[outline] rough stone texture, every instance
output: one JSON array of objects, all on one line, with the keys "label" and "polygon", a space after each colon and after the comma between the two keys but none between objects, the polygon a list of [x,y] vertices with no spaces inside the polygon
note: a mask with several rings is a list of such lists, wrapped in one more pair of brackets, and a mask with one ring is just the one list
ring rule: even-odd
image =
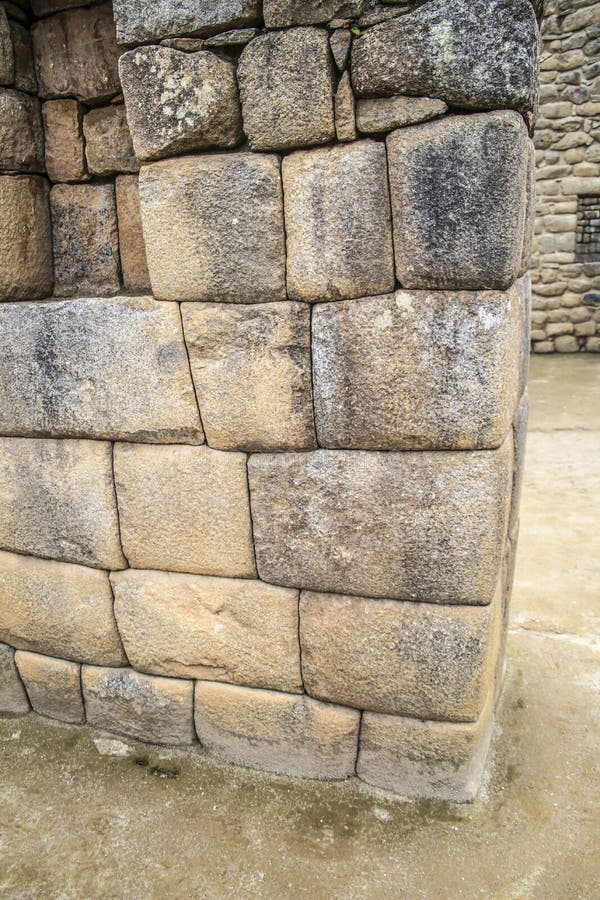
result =
[{"label": "rough stone texture", "polygon": [[114,469],[124,551],[132,566],[230,577],[256,577],[252,540],[245,455],[224,453],[204,447],[163,446],[120,444],[115,447]]},{"label": "rough stone texture", "polygon": [[359,131],[369,134],[376,134],[388,132],[396,128],[404,127],[437,118],[446,113],[448,108],[444,101],[423,97],[395,96],[397,97],[358,99],[356,107],[356,120]]},{"label": "rough stone texture", "polygon": [[519,271],[520,276],[525,275],[530,268],[535,224],[536,206],[536,178],[535,147],[532,141],[528,139],[527,146],[526,200],[524,227],[524,234]]},{"label": "rough stone texture", "polygon": [[172,442],[195,442],[203,439],[182,336],[179,312],[175,305],[159,303],[149,298],[93,298],[42,304],[0,305],[0,387],[4,402],[0,409],[0,432],[26,436],[41,435]]},{"label": "rough stone texture", "polygon": [[359,722],[359,715],[356,711],[319,703],[309,698],[208,682],[197,682],[195,697],[195,719],[198,736],[203,746],[220,758],[239,764],[290,776],[326,779],[343,779],[354,773]]},{"label": "rough stone texture", "polygon": [[324,23],[337,17],[354,17],[360,15],[368,4],[366,0],[264,0],[263,7],[265,25],[269,28],[279,28],[288,26]]},{"label": "rough stone texture", "polygon": [[521,347],[525,328],[525,316],[520,292],[514,287],[508,292],[399,292],[378,297],[315,306],[312,325],[315,413],[319,443],[323,447],[383,450],[454,449],[498,448],[508,433],[520,394]]},{"label": "rough stone texture", "polygon": [[331,52],[333,56],[337,68],[341,71],[346,67],[349,57],[352,35],[348,29],[342,28],[337,28],[331,35],[329,39]]},{"label": "rough stone texture", "polygon": [[27,714],[30,710],[30,705],[23,685],[21,681],[14,661],[15,653],[14,649],[0,642],[0,716],[18,716]]},{"label": "rough stone texture", "polygon": [[118,72],[119,50],[115,41],[115,31],[111,2],[102,5],[68,11],[42,20],[34,24],[32,31],[35,64],[40,96],[45,99],[72,96],[85,103],[95,103],[108,99],[120,91]]},{"label": "rough stone texture", "polygon": [[104,572],[82,566],[33,558],[0,551],[0,585],[3,601],[0,611],[0,639],[17,648],[69,660],[117,667],[126,661],[114,620],[112,595],[108,575]]},{"label": "rough stone texture", "polygon": [[312,449],[316,447],[311,387],[310,309],[304,304],[286,302],[255,305],[237,305],[204,303],[184,304],[182,308],[185,335],[193,377],[207,440],[210,446],[225,450],[271,451]]},{"label": "rough stone texture", "polygon": [[126,564],[121,550],[116,502],[112,473],[112,449],[110,444],[94,441],[41,440],[22,438],[0,438],[0,493],[3,499],[0,521],[0,545],[3,549],[101,568],[123,568]]},{"label": "rough stone texture", "polygon": [[302,693],[298,636],[298,591],[272,586],[256,581],[130,570],[111,575],[115,596],[115,615],[129,660],[136,669],[152,674],[226,682],[254,687]]},{"label": "rough stone texture", "polygon": [[44,102],[42,108],[45,138],[45,160],[48,177],[54,182],[69,182],[86,180],[87,172],[83,134],[83,108],[77,101],[67,99]]},{"label": "rough stone texture", "polygon": [[38,89],[33,62],[33,51],[30,31],[19,23],[13,20],[9,20],[14,56],[14,87],[19,90],[34,94],[37,94]]},{"label": "rough stone texture", "polygon": [[85,665],[82,669],[82,684],[87,722],[97,727],[130,736],[148,742],[170,745],[189,744],[195,740],[193,721],[193,685],[190,681],[156,677],[140,674],[129,668],[108,669]]},{"label": "rough stone texture", "polygon": [[85,116],[83,125],[86,155],[89,171],[97,176],[106,176],[119,172],[131,173],[139,171],[139,164],[134,153],[131,136],[127,122],[124,105],[118,104],[92,110]]},{"label": "rough stone texture", "polygon": [[350,81],[350,77],[348,72],[344,72],[340,80],[335,97],[335,123],[337,140],[345,142],[354,141],[357,137],[355,113],[355,101]]},{"label": "rough stone texture", "polygon": [[13,45],[10,24],[4,6],[0,6],[0,85],[14,85],[15,65]]},{"label": "rough stone texture", "polygon": [[307,692],[318,699],[376,712],[426,719],[457,721],[474,721],[479,717],[493,680],[501,623],[501,593],[498,588],[493,604],[485,607],[445,606],[303,592],[300,599],[300,632],[303,678]]},{"label": "rough stone texture", "polygon": [[525,219],[525,192],[527,161],[527,133],[522,117],[515,112],[502,111],[466,116],[454,116],[394,132],[387,140],[394,228],[394,241],[397,277],[405,288],[459,289],[507,289],[517,277],[521,260]]},{"label": "rough stone texture", "polygon": [[539,32],[532,8],[528,0],[469,0],[431,0],[405,16],[377,25],[355,39],[352,49],[352,79],[358,96],[402,94],[440,98],[457,107],[480,109],[511,108],[526,112],[534,108],[536,92]]},{"label": "rough stone texture", "polygon": [[359,778],[372,785],[406,796],[450,802],[466,802],[474,799],[480,785],[493,726],[491,698],[477,723],[448,723],[389,716],[367,712],[362,717],[357,773]]},{"label": "rough stone texture", "polygon": [[20,91],[0,89],[0,172],[21,172],[40,173],[44,171],[44,138],[40,103],[38,99]]},{"label": "rough stone texture", "polygon": [[56,184],[50,192],[55,278],[55,295],[66,296],[99,294],[110,295],[118,292],[120,286],[119,271],[118,233],[114,185],[109,183],[88,185]]},{"label": "rough stone texture", "polygon": [[39,714],[70,723],[81,724],[85,719],[80,677],[80,664],[24,651],[16,651],[15,661],[26,688],[33,709]]},{"label": "rough stone texture", "polygon": [[31,4],[33,12],[36,17],[42,17],[54,13],[59,12],[76,7],[90,5],[95,1],[93,0],[65,0],[32,0]]},{"label": "rough stone texture", "polygon": [[514,453],[514,473],[510,515],[509,517],[508,532],[510,539],[516,544],[519,522],[519,507],[523,483],[528,421],[529,415],[529,403],[527,391],[524,392],[515,415],[513,427]]},{"label": "rough stone texture", "polygon": [[153,0],[152,4],[144,0],[114,0],[113,4],[119,44],[141,43],[155,39],[181,34],[210,35],[231,28],[254,24],[259,19],[259,0]]},{"label": "rough stone texture", "polygon": [[0,258],[2,262],[0,269],[0,300],[13,300],[36,299],[49,296],[53,288],[53,271],[50,218],[47,180],[39,176],[23,176],[0,176]]},{"label": "rough stone texture", "polygon": [[284,187],[287,246],[287,274],[288,292],[291,299],[315,302],[380,294],[395,287],[385,148],[374,141],[360,141],[350,145],[295,153],[285,158],[282,167]]},{"label": "rough stone texture", "polygon": [[144,166],[140,174],[139,186],[148,264],[154,295],[159,299],[241,302],[263,302],[285,299],[285,255],[281,182],[278,157],[233,153],[180,158]]},{"label": "rough stone texture", "polygon": [[252,150],[280,150],[326,143],[334,139],[335,133],[333,106],[333,79],[327,31],[319,29],[299,28],[294,30],[265,34],[252,41],[243,51],[238,68],[238,74],[245,132]]},{"label": "rough stone texture", "polygon": [[117,177],[115,183],[120,255],[123,283],[126,290],[147,292],[151,290],[142,225],[138,183],[138,178],[134,175],[122,175]]},{"label": "rough stone texture", "polygon": [[136,154],[140,159],[150,160],[186,151],[215,147],[230,148],[239,143],[242,137],[241,113],[234,64],[208,51],[190,54],[165,47],[150,46],[139,48],[123,55],[118,65]]},{"label": "rough stone texture", "polygon": [[487,452],[427,452],[396,454],[320,450],[309,454],[252,455],[248,465],[258,575],[267,582],[324,591],[445,603],[489,603],[495,589],[505,534],[512,479],[512,440],[507,440],[500,450]]}]

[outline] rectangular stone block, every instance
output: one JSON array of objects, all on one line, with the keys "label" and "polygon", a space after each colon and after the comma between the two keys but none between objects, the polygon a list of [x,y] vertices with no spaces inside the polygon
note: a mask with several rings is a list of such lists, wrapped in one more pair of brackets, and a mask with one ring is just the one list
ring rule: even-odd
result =
[{"label": "rectangular stone block", "polygon": [[449,802],[467,802],[474,799],[480,786],[492,732],[492,694],[477,723],[455,723],[428,721],[382,715],[367,712],[362,717],[357,773],[360,778],[369,784],[405,796]]},{"label": "rectangular stone block", "polygon": [[271,304],[243,305],[201,303],[183,304],[182,311],[185,335],[193,377],[207,440],[210,446],[224,450],[272,451],[312,449],[316,447],[311,384],[310,309],[302,303],[280,302]]},{"label": "rectangular stone block", "polygon": [[112,473],[112,448],[110,444],[96,441],[41,440],[22,438],[0,438],[0,494],[3,499],[0,517],[0,547],[7,550],[102,568],[122,568],[127,565],[121,550],[116,502]]},{"label": "rectangular stone block", "polygon": [[216,681],[302,694],[298,632],[298,591],[253,581],[208,577],[150,571],[129,571],[110,575],[115,595],[115,615],[129,661],[137,670],[151,674]]},{"label": "rectangular stone block", "polygon": [[356,106],[356,113],[357,125],[360,131],[367,134],[381,134],[397,128],[404,127],[437,118],[447,112],[447,105],[443,101],[426,97],[395,96],[391,97],[358,99]]},{"label": "rectangular stone block", "polygon": [[47,101],[42,105],[45,139],[45,163],[48,176],[52,182],[70,182],[86,180],[88,176],[85,155],[85,149],[83,137],[83,107],[75,100],[66,99]]},{"label": "rectangular stone block", "polygon": [[114,184],[107,183],[88,185],[57,184],[50,191],[55,275],[55,295],[60,296],[69,296],[97,294],[110,295],[118,292],[120,285],[120,276],[117,219]]},{"label": "rectangular stone block", "polygon": [[220,301],[245,303],[285,300],[285,255],[282,194],[278,157],[245,153],[226,154],[179,158],[142,167],[139,183],[143,223],[149,271],[154,295],[159,299]]},{"label": "rectangular stone block", "polygon": [[206,682],[197,682],[195,697],[195,719],[197,734],[202,745],[217,757],[239,765],[262,769],[289,776],[332,780],[347,778],[354,774],[359,723],[359,715],[356,711],[318,702],[307,697]]},{"label": "rectangular stone block", "polygon": [[494,595],[506,530],[512,480],[512,440],[508,438],[499,450],[484,452],[455,452],[381,453],[318,450],[312,453],[258,454],[250,457],[248,467],[257,565],[260,578],[268,582],[314,590],[441,603],[487,604]]},{"label": "rectangular stone block", "polygon": [[38,87],[34,67],[32,41],[29,29],[14,20],[9,20],[14,56],[14,85],[15,89],[37,95]]},{"label": "rectangular stone block", "polygon": [[335,138],[333,103],[334,90],[332,66],[327,32],[323,29],[307,28],[296,28],[292,30],[263,34],[249,43],[243,51],[238,68],[238,74],[245,132],[252,150],[281,150],[327,143]]},{"label": "rectangular stone block", "polygon": [[126,289],[133,291],[151,292],[147,263],[141,216],[141,209],[139,197],[138,180],[137,175],[119,175],[115,182],[119,240],[119,249],[123,282]]},{"label": "rectangular stone block", "polygon": [[368,4],[366,0],[264,0],[263,9],[265,24],[267,28],[279,28],[298,25],[325,23],[337,17],[355,17],[360,15]]},{"label": "rectangular stone block", "polygon": [[464,290],[507,289],[518,276],[522,255],[525,217],[528,132],[521,116],[511,110],[465,116],[458,115],[396,131],[387,138],[390,184],[394,225],[394,243],[397,276],[403,287],[414,289]]},{"label": "rectangular stone block", "polygon": [[193,684],[189,681],[143,675],[129,668],[108,669],[85,665],[82,669],[82,684],[87,722],[94,726],[151,743],[171,745],[190,744],[195,740],[193,721]]},{"label": "rectangular stone block", "polygon": [[44,173],[44,140],[40,100],[21,91],[0,88],[0,171],[16,173],[21,172]]},{"label": "rectangular stone block", "polygon": [[122,44],[141,43],[171,36],[191,34],[201,36],[214,34],[232,28],[254,24],[259,18],[259,0],[182,0],[153,0],[152,4],[139,0],[114,0],[113,6],[117,29],[117,41]]},{"label": "rectangular stone block", "polygon": [[89,437],[103,439],[160,442],[200,442],[203,438],[183,341],[179,311],[176,305],[159,303],[148,297],[104,299],[96,298],[47,303],[0,305],[0,388],[4,401],[0,408],[0,433],[25,436]]},{"label": "rectangular stone block", "polygon": [[318,699],[374,712],[426,719],[457,721],[476,721],[493,684],[501,624],[501,582],[500,577],[493,602],[486,607],[437,605],[304,592],[300,599],[300,636],[303,679],[307,692]]},{"label": "rectangular stone block", "polygon": [[40,96],[45,99],[73,97],[84,103],[93,104],[109,99],[120,91],[118,68],[119,51],[116,42],[111,2],[100,5],[63,12],[36,22],[32,29],[35,64]]},{"label": "rectangular stone block", "polygon": [[114,619],[112,594],[107,573],[82,566],[33,558],[0,551],[0,590],[4,601],[0,609],[0,640],[20,649],[77,662],[86,662],[100,665],[119,666],[126,661]]},{"label": "rectangular stone block", "polygon": [[33,709],[39,714],[68,723],[79,724],[85,721],[83,700],[81,690],[81,666],[76,663],[18,650],[15,655],[15,661],[26,688]]},{"label": "rectangular stone block", "polygon": [[12,38],[9,20],[3,5],[0,9],[0,85],[14,85],[15,64]]},{"label": "rectangular stone block", "polygon": [[49,296],[52,292],[54,283],[48,182],[41,176],[0,176],[0,255],[0,300],[33,300]]},{"label": "rectangular stone block", "polygon": [[26,715],[30,710],[29,701],[14,661],[15,653],[14,649],[0,642],[0,716],[17,716]]},{"label": "rectangular stone block", "polygon": [[319,442],[323,447],[386,450],[453,449],[491,449],[499,447],[508,433],[520,394],[521,349],[526,329],[522,294],[515,286],[507,292],[449,292],[401,291],[383,296],[315,305],[312,324],[315,412]]},{"label": "rectangular stone block", "polygon": [[159,569],[231,577],[256,577],[252,537],[245,454],[226,453],[204,447],[162,446],[137,444],[116,444],[114,459],[115,481],[119,506],[121,533],[125,554],[134,568]]},{"label": "rectangular stone block", "polygon": [[294,153],[284,158],[282,167],[284,188],[287,247],[287,284],[290,299],[312,302],[346,299],[391,291],[395,286],[385,147],[373,141],[361,141],[347,145]]},{"label": "rectangular stone block", "polygon": [[117,173],[136,173],[139,169],[139,163],[134,152],[132,140],[123,103],[111,105],[91,110],[84,118],[83,126],[87,164],[90,173],[100,176],[108,176]]}]

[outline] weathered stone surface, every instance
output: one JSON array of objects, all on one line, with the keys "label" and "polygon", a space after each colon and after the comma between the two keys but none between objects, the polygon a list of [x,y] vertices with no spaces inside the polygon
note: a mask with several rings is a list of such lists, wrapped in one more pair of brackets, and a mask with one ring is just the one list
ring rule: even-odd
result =
[{"label": "weathered stone surface", "polygon": [[0,391],[4,401],[0,408],[0,433],[28,436],[62,436],[157,442],[196,442],[203,438],[193,391],[177,306],[156,302],[149,298],[130,298],[106,299],[93,298],[59,302],[0,305]]},{"label": "weathered stone surface", "polygon": [[40,103],[38,99],[20,91],[0,89],[0,172],[23,172],[40,173],[44,171],[44,138]]},{"label": "weathered stone surface", "polygon": [[3,602],[0,608],[0,639],[17,648],[69,660],[117,667],[126,661],[114,620],[112,594],[107,573],[82,566],[24,556],[0,551],[0,586]]},{"label": "weathered stone surface", "polygon": [[329,39],[331,52],[338,70],[342,71],[346,66],[348,61],[351,43],[352,39],[352,35],[348,28],[338,28],[331,34]]},{"label": "weathered stone surface", "polygon": [[141,210],[137,175],[122,175],[117,177],[115,182],[120,256],[123,282],[126,289],[133,291],[151,292],[141,217]]},{"label": "weathered stone surface", "polygon": [[317,305],[312,317],[315,412],[319,444],[325,447],[381,450],[458,449],[498,448],[508,433],[520,394],[521,346],[524,340],[525,318],[520,291],[514,287],[508,292],[400,292],[377,297]]},{"label": "weathered stone surface", "polygon": [[243,305],[202,303],[184,304],[182,308],[185,336],[196,391],[209,446],[225,450],[271,451],[312,449],[316,447],[311,387],[310,311],[306,304],[286,303]]},{"label": "weathered stone surface", "polygon": [[65,0],[32,0],[31,4],[33,12],[36,17],[42,17],[54,13],[59,12],[76,7],[90,5],[95,1],[93,0]]},{"label": "weathered stone surface", "polygon": [[4,6],[0,6],[0,85],[13,85],[15,72],[15,64],[12,38],[9,19],[8,18]]},{"label": "weathered stone surface", "polygon": [[205,447],[163,446],[120,444],[115,447],[114,468],[124,551],[132,566],[230,577],[256,577],[252,540],[245,454],[225,453]]},{"label": "weathered stone surface", "polygon": [[30,705],[23,685],[21,681],[14,661],[15,653],[14,649],[0,642],[0,716],[18,716],[27,714],[30,710]]},{"label": "weathered stone surface", "polygon": [[214,34],[230,28],[254,24],[259,18],[259,0],[153,0],[152,4],[141,0],[114,0],[113,5],[116,24],[118,42],[122,44],[141,43],[152,40],[181,34],[208,35]]},{"label": "weathered stone surface", "polygon": [[409,14],[375,26],[356,38],[352,48],[352,79],[358,96],[402,94],[440,98],[455,106],[478,109],[512,108],[525,112],[533,109],[536,91],[539,31],[529,0],[458,0],[450,4],[445,0],[431,0]]},{"label": "weathered stone surface", "polygon": [[120,172],[130,173],[139,171],[139,164],[134,153],[131,136],[128,125],[124,105],[118,104],[92,110],[85,116],[83,126],[86,155],[89,171],[97,176],[105,176]]},{"label": "weathered stone surface", "polygon": [[303,678],[307,693],[319,699],[376,712],[420,718],[456,721],[474,721],[479,717],[493,682],[501,619],[501,592],[498,588],[493,603],[486,607],[448,606],[303,592],[300,599],[300,633]]},{"label": "weathered stone surface", "polygon": [[489,603],[495,590],[505,532],[512,477],[512,441],[508,439],[500,450],[487,452],[461,452],[377,453],[321,450],[312,453],[276,455],[262,454],[250,456],[249,473],[256,554],[259,577],[268,582],[323,591],[447,603]]},{"label": "weathered stone surface", "polygon": [[198,737],[203,746],[218,757],[237,764],[262,769],[289,776],[325,779],[344,779],[354,773],[359,722],[359,715],[356,711],[318,702],[307,697],[206,682],[197,682],[195,697],[195,720]]},{"label": "weathered stone surface", "polygon": [[19,23],[13,20],[9,20],[14,56],[14,87],[18,90],[36,94],[38,89],[33,60],[33,51],[30,31]]},{"label": "weathered stone surface", "polygon": [[77,185],[67,184],[56,184],[50,192],[55,278],[55,295],[60,296],[88,295],[93,294],[109,295],[118,292],[120,284],[119,271],[118,233],[114,184]]},{"label": "weathered stone surface", "polygon": [[510,514],[509,518],[508,533],[513,542],[516,543],[519,523],[519,508],[523,482],[529,412],[529,403],[527,390],[523,395],[515,414],[513,426],[514,452],[514,473]]},{"label": "weathered stone surface", "polygon": [[518,275],[522,250],[525,213],[528,132],[521,116],[509,110],[466,116],[454,116],[394,132],[387,139],[397,276],[403,287],[460,290],[507,289]]},{"label": "weathered stone surface", "polygon": [[234,64],[208,51],[189,54],[165,47],[148,46],[139,48],[123,55],[118,65],[136,154],[140,159],[150,160],[186,151],[214,147],[231,148],[242,139],[242,123]]},{"label": "weathered stone surface", "polygon": [[46,101],[42,106],[45,140],[45,160],[48,177],[54,182],[68,182],[86,180],[87,174],[83,133],[83,108],[76,100],[65,100]]},{"label": "weathered stone surface", "polygon": [[527,163],[526,186],[526,205],[524,223],[524,233],[519,270],[519,276],[523,275],[529,270],[531,262],[533,239],[536,215],[536,178],[535,147],[532,140],[527,141]]},{"label": "weathered stone surface", "polygon": [[82,666],[82,684],[87,722],[94,726],[149,742],[168,745],[189,744],[195,741],[193,721],[193,684],[189,681],[143,675],[129,668],[109,669],[92,666]]},{"label": "weathered stone surface", "polygon": [[233,153],[181,158],[144,166],[140,174],[139,186],[148,264],[154,295],[159,299],[241,302],[263,302],[285,299],[285,255],[282,192],[278,157],[245,153]]},{"label": "weathered stone surface", "polygon": [[40,94],[45,99],[72,96],[85,103],[95,103],[109,98],[120,92],[118,69],[119,50],[116,44],[111,2],[102,5],[68,11],[37,22],[32,29],[35,65]]},{"label": "weathered stone surface", "polygon": [[263,7],[265,25],[269,28],[278,28],[296,25],[303,25],[323,23],[338,17],[354,17],[360,15],[367,5],[367,0],[264,0]]},{"label": "weathered stone surface", "polygon": [[367,712],[362,717],[357,773],[362,780],[379,788],[393,791],[402,795],[449,802],[466,802],[475,798],[480,785],[492,731],[492,706],[491,699],[476,723],[422,721]]},{"label": "weathered stone surface", "polygon": [[39,176],[23,176],[0,176],[0,260],[0,300],[13,300],[36,299],[49,296],[53,288],[53,273],[51,229],[47,180]]},{"label": "weathered stone surface", "polygon": [[355,114],[355,101],[350,81],[350,77],[348,72],[344,72],[340,80],[335,97],[335,124],[337,140],[346,142],[355,140],[357,136]]},{"label": "weathered stone surface", "polygon": [[351,298],[386,292],[395,287],[385,148],[374,141],[361,141],[352,144],[291,154],[284,159],[282,169],[284,186],[287,245],[287,274],[288,292],[291,299],[313,302]]},{"label": "weathered stone surface", "polygon": [[388,132],[396,128],[404,127],[437,118],[446,113],[448,108],[444,101],[423,97],[396,96],[394,97],[359,99],[356,106],[356,120],[359,131],[369,134],[376,134]]},{"label": "weathered stone surface", "polygon": [[265,34],[252,41],[243,51],[238,68],[238,74],[245,132],[252,150],[280,150],[326,143],[334,139],[335,133],[333,106],[333,77],[329,51],[328,35],[325,30],[310,28],[300,28],[292,30]]},{"label": "weathered stone surface", "polygon": [[216,681],[290,692],[302,692],[298,636],[298,591],[253,581],[147,571],[129,571],[111,575],[115,596],[115,615],[129,660],[136,669],[151,674]]},{"label": "weathered stone surface", "polygon": [[71,723],[78,724],[84,721],[84,707],[81,691],[80,674],[81,666],[76,663],[24,651],[16,651],[15,661],[26,688],[33,709],[41,715]]},{"label": "weathered stone surface", "polygon": [[101,568],[123,568],[126,564],[120,545],[116,501],[112,476],[112,449],[110,444],[94,441],[41,440],[22,438],[0,438],[0,493],[3,498],[3,508],[0,520],[0,545],[3,549]]}]

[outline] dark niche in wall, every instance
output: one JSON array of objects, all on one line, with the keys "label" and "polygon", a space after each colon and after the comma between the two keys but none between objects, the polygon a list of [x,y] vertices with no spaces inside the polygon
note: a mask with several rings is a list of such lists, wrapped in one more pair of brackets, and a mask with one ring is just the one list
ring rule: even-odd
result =
[{"label": "dark niche in wall", "polygon": [[577,260],[583,262],[600,262],[600,195],[582,196],[578,197],[577,222],[577,239],[576,252]]}]

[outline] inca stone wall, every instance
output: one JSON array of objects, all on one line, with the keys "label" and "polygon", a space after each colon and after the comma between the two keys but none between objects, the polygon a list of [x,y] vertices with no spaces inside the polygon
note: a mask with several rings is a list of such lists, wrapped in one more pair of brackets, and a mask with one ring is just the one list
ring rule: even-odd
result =
[{"label": "inca stone wall", "polygon": [[594,0],[546,0],[540,78],[540,105],[535,137],[537,164],[537,214],[532,263],[533,297],[532,330],[533,351],[541,353],[589,351],[600,352],[600,4]]},{"label": "inca stone wall", "polygon": [[0,260],[0,490],[0,710],[6,714],[36,713],[153,742],[198,745],[222,759],[293,776],[339,779],[351,776],[403,794],[463,801],[473,796],[481,778],[502,678],[503,647],[518,527],[518,502],[527,414],[526,386],[531,286],[527,274],[534,213],[533,111],[536,100],[538,25],[529,0],[437,0],[375,4],[361,0],[168,0],[77,5],[77,0],[33,0],[33,16],[11,1],[0,12]]}]

